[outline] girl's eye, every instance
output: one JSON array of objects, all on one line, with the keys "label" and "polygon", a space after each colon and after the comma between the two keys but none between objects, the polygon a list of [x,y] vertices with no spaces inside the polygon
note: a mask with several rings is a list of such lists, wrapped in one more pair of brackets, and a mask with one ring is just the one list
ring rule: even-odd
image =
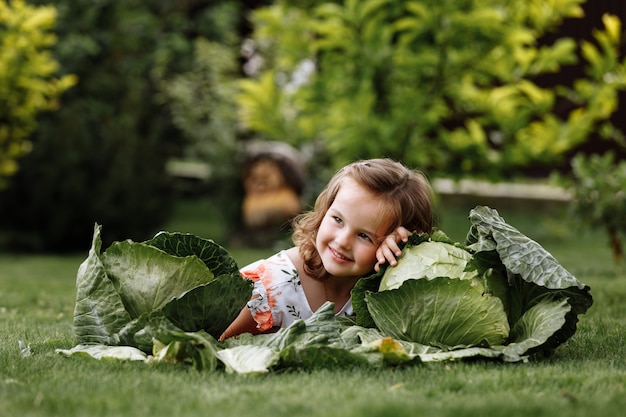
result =
[{"label": "girl's eye", "polygon": [[371,242],[372,240],[368,235],[364,233],[360,233],[359,236],[361,238]]},{"label": "girl's eye", "polygon": [[342,219],[336,216],[333,216],[333,220],[334,219],[336,223],[341,224],[343,223]]}]

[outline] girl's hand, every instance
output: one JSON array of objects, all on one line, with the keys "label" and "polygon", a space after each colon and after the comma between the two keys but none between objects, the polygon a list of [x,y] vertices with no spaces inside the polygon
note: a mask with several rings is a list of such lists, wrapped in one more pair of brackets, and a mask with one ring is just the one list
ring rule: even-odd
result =
[{"label": "girl's hand", "polygon": [[401,226],[400,226],[393,231],[393,232],[386,236],[379,246],[376,252],[376,256],[377,262],[374,267],[376,272],[380,271],[380,266],[386,262],[393,266],[397,265],[397,257],[401,255],[401,250],[399,246],[399,242],[407,242],[409,236],[413,233]]}]

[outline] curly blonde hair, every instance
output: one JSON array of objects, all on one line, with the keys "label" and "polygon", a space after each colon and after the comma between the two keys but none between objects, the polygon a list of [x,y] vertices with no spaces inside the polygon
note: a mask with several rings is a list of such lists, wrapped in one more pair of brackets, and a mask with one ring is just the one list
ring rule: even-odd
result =
[{"label": "curly blonde hair", "polygon": [[390,233],[398,227],[402,226],[411,231],[427,233],[431,233],[433,225],[432,194],[432,189],[424,174],[417,170],[411,170],[399,162],[386,158],[357,161],[339,170],[331,179],[316,200],[313,210],[302,214],[296,217],[293,222],[293,228],[292,239],[304,261],[304,271],[315,279],[324,279],[327,275],[315,245],[317,232],[327,211],[334,201],[341,186],[346,178],[351,178],[378,198],[382,199],[386,209],[386,213],[394,220],[386,234]]}]

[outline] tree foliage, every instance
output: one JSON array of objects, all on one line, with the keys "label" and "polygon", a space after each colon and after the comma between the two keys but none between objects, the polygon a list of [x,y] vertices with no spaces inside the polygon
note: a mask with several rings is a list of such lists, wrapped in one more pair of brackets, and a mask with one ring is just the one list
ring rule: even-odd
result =
[{"label": "tree foliage", "polygon": [[56,23],[57,13],[53,6],[31,6],[20,0],[9,2],[1,0],[0,5],[0,189],[6,184],[6,179],[18,170],[18,159],[31,149],[30,135],[37,127],[37,115],[44,111],[56,110],[59,104],[59,95],[77,82],[73,75],[57,76],[59,65],[50,51],[58,39],[52,31]]},{"label": "tree foliage", "polygon": [[[619,54],[619,21],[609,15],[604,18],[605,30],[594,33],[594,42],[577,43],[571,38],[558,38],[551,43],[540,44],[539,39],[555,30],[567,18],[577,18],[583,15],[582,0],[518,0],[514,1],[438,0],[347,0],[340,2],[308,2],[306,7],[293,2],[281,1],[253,13],[254,39],[264,64],[254,78],[243,81],[239,98],[243,119],[249,128],[270,138],[298,143],[320,142],[337,167],[351,160],[382,155],[397,158],[426,170],[432,174],[488,176],[493,178],[512,175],[532,164],[554,164],[587,139],[593,130],[600,130],[611,136],[616,132],[607,120],[617,107],[617,93],[625,88],[626,73]],[[539,80],[542,75],[556,73],[565,66],[577,62],[579,53],[586,63],[586,76],[570,85],[542,86]],[[301,80],[304,64],[315,68]],[[557,111],[557,104],[567,102],[567,111]]]},{"label": "tree foliage", "polygon": [[81,81],[64,96],[63,106],[53,114],[43,117],[33,139],[33,152],[23,159],[23,167],[0,197],[0,224],[11,247],[35,250],[64,250],[83,249],[89,242],[94,222],[107,225],[109,240],[147,238],[160,229],[170,213],[174,195],[165,168],[166,160],[181,154],[187,139],[173,122],[171,110],[164,97],[162,81],[191,70],[193,62],[194,39],[202,37],[217,43],[229,43],[242,18],[240,2],[216,2],[200,0],[186,2],[91,0],[55,0],[54,4],[59,11],[58,42],[55,52],[63,73],[75,73]]},{"label": "tree foliage", "polygon": [[[613,152],[609,151],[601,155],[585,155],[581,153],[571,160],[573,177],[565,182],[573,189],[574,197],[569,208],[582,225],[605,228],[609,240],[609,244],[614,256],[614,260],[619,263],[623,257],[622,239],[626,231],[626,162],[617,160]],[[615,111],[618,105],[610,84],[617,84],[624,89],[624,71],[626,60],[620,64],[615,46],[621,42],[621,22],[613,17],[605,16],[606,31],[595,34],[600,50],[590,43],[583,43],[583,53],[588,61],[592,64],[588,74],[591,80],[603,80],[604,82],[581,81],[577,90],[583,98],[588,97],[596,103],[595,107],[600,114],[608,115]],[[623,149],[626,145],[624,134],[609,123],[603,123],[599,130],[601,136],[614,141]],[[581,118],[590,117],[582,113]],[[621,73],[616,72],[616,68],[620,69]],[[574,97],[580,101],[581,97]]]}]

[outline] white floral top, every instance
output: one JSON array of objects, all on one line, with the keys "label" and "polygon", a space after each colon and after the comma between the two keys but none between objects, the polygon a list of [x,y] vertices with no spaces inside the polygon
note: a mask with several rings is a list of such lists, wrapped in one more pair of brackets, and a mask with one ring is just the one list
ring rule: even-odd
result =
[{"label": "white floral top", "polygon": [[[242,276],[254,282],[253,297],[247,304],[257,324],[257,328],[262,332],[267,331],[274,327],[286,328],[299,319],[307,319],[313,314],[301,284],[300,278],[295,267],[284,250],[270,257],[257,261],[241,269]],[[338,316],[353,315],[351,300],[350,299],[336,315]]]}]

